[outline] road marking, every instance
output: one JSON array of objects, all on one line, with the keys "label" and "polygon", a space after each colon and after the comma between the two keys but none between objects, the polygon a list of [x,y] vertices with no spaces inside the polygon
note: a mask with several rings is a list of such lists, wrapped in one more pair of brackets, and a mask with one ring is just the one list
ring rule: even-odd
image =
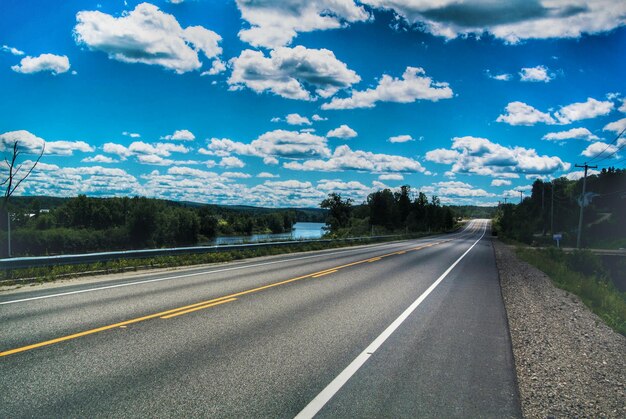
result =
[{"label": "road marking", "polygon": [[381,260],[383,258],[381,257],[376,257],[372,258],[366,261],[369,263]]},{"label": "road marking", "polygon": [[397,243],[376,245],[365,248],[361,247],[357,249],[348,249],[335,252],[331,252],[307,256],[292,258],[278,261],[274,261],[248,265],[220,269],[165,277],[106,286],[92,288],[80,290],[40,296],[0,302],[0,305],[4,305],[30,301],[58,297],[96,291],[150,283],[202,275],[208,275],[216,273],[252,268],[269,265],[312,258],[349,253],[371,249],[390,247],[399,244]]},{"label": "road marking", "polygon": [[313,418],[345,384],[361,367],[369,358],[428,296],[454,268],[475,246],[484,236],[487,229],[485,224],[481,237],[472,244],[468,250],[464,253],[417,299],[395,320],[361,353],[330,383],[294,418],[298,419]]},{"label": "road marking", "polygon": [[160,317],[162,319],[167,319],[178,316],[186,314],[200,310],[212,307],[230,302],[238,300],[235,298],[231,298],[229,299],[220,301],[212,303],[189,309]]},{"label": "road marking", "polygon": [[326,275],[334,273],[338,271],[339,270],[336,269],[332,270],[320,273],[312,276],[312,278],[317,278]]},{"label": "road marking", "polygon": [[[333,270],[337,270],[367,262],[371,259],[364,259],[358,261],[332,268],[273,283],[209,300],[200,302],[185,306],[124,321],[57,338],[5,351],[0,353],[0,357],[6,356],[31,350],[97,333],[160,317],[186,310],[215,303],[221,301],[231,299],[275,287],[318,275]],[[380,256],[383,257],[392,255],[395,253],[391,253]],[[424,247],[413,249],[408,250],[418,250]]]}]

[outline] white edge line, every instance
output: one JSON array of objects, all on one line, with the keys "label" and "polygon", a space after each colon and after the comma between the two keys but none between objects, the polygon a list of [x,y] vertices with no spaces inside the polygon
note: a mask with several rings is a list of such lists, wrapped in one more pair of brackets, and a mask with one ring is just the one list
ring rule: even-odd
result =
[{"label": "white edge line", "polygon": [[313,418],[359,369],[369,358],[429,295],[455,267],[474,247],[485,235],[487,223],[485,225],[481,237],[473,243],[471,247],[464,253],[422,294],[396,319],[368,346],[330,383],[299,413],[295,417],[295,419],[306,419]]},{"label": "white edge line", "polygon": [[[357,249],[347,249],[334,252],[325,253],[282,260],[242,266],[233,267],[208,271],[158,278],[153,279],[99,287],[73,291],[61,293],[44,295],[35,297],[0,302],[0,305],[5,305],[30,301],[64,296],[110,289],[143,284],[181,278],[218,273],[235,270],[251,268],[292,261],[339,254],[365,250],[361,247]],[[399,243],[389,243],[371,246],[368,248],[383,247],[391,247]],[[433,241],[437,239],[430,237],[423,241]],[[455,234],[462,234],[464,231]]]}]

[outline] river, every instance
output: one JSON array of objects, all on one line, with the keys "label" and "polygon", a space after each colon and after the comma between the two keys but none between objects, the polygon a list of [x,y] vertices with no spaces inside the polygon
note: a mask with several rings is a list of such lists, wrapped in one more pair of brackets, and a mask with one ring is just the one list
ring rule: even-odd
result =
[{"label": "river", "polygon": [[326,225],[323,223],[299,222],[294,224],[291,232],[275,234],[256,234],[249,236],[226,236],[218,237],[209,244],[215,245],[222,245],[248,243],[252,243],[264,241],[300,240],[309,239],[316,239],[321,237],[324,233],[323,227]]}]

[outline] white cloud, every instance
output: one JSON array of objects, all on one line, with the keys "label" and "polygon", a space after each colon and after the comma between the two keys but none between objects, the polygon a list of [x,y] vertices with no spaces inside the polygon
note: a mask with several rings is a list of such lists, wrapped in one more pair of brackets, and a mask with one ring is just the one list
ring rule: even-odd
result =
[{"label": "white cloud", "polygon": [[400,135],[396,136],[392,136],[387,140],[391,143],[402,143],[406,142],[415,141],[415,139],[410,135]]},{"label": "white cloud", "polygon": [[93,152],[95,149],[84,141],[46,141],[25,130],[20,130],[16,131],[12,131],[0,134],[0,151],[8,150],[12,148],[14,143],[18,141],[18,147],[22,153],[33,154],[39,154],[45,145],[45,155],[58,155],[69,156],[73,155],[74,151],[85,152]]},{"label": "white cloud", "polygon": [[311,171],[339,171],[352,170],[377,173],[394,172],[424,172],[425,170],[419,162],[413,159],[401,156],[382,154],[377,154],[365,151],[357,150],[353,151],[347,145],[343,145],[336,148],[332,155],[328,160],[308,160],[301,162],[292,162],[284,163],[283,167],[294,170]]},{"label": "white cloud", "polygon": [[261,51],[245,50],[237,57],[230,60],[233,71],[227,82],[230,86],[230,90],[239,90],[247,87],[258,93],[268,91],[285,98],[301,100],[314,100],[316,96],[327,97],[331,96],[341,89],[346,88],[360,81],[360,77],[344,63],[338,60],[332,51],[325,49],[309,49],[302,46],[291,48],[283,47],[270,51],[270,56],[266,57]]},{"label": "white cloud", "polygon": [[287,2],[248,0],[237,0],[237,5],[241,12],[242,18],[250,24],[250,28],[243,29],[238,33],[241,40],[255,46],[274,48],[289,44],[298,33],[340,28],[346,23],[369,20],[369,15],[365,9],[351,0],[338,1],[334,0],[291,0]]},{"label": "white cloud", "polygon": [[543,140],[556,141],[560,141],[570,139],[579,139],[587,141],[594,141],[600,138],[593,134],[586,128],[572,128],[572,129],[565,131],[548,133],[542,137]]},{"label": "white cloud", "polygon": [[425,157],[428,161],[452,165],[451,173],[470,173],[479,175],[505,177],[505,175],[522,173],[529,174],[546,174],[561,170],[568,170],[571,165],[562,161],[559,157],[555,156],[538,155],[534,149],[528,149],[521,147],[506,147],[492,142],[488,139],[468,136],[453,138],[451,150],[439,149],[428,152]]},{"label": "white cloud", "polygon": [[251,178],[251,175],[241,172],[224,172],[220,175],[222,176],[229,179],[244,179]]},{"label": "white cloud", "polygon": [[91,157],[87,157],[81,160],[81,162],[90,163],[114,163],[118,161],[110,157],[99,154],[98,155]]},{"label": "white cloud", "polygon": [[391,173],[389,174],[383,174],[378,177],[380,181],[381,180],[393,180],[400,181],[404,180],[404,176],[400,174],[396,173]]},{"label": "white cloud", "polygon": [[370,108],[374,107],[377,102],[411,103],[417,100],[422,100],[437,101],[443,99],[450,99],[453,95],[453,91],[446,82],[435,82],[429,77],[425,76],[425,72],[423,68],[407,67],[401,79],[392,77],[384,73],[375,89],[371,88],[363,91],[352,90],[349,98],[334,98],[328,103],[322,104],[322,109],[341,109]]},{"label": "white cloud", "polygon": [[603,129],[605,131],[611,131],[617,134],[621,133],[625,128],[626,130],[626,118],[622,118],[622,119],[612,122],[606,125]]},{"label": "white cloud", "polygon": [[180,153],[188,153],[189,149],[184,146],[180,144],[166,143],[149,144],[141,141],[137,141],[132,143],[131,143],[128,149],[131,152],[138,155],[144,154],[145,155],[155,155],[163,157],[169,157],[173,152]]},{"label": "white cloud", "polygon": [[79,11],[76,16],[77,24],[74,29],[75,41],[93,50],[103,51],[112,59],[128,63],[139,63],[162,66],[179,74],[199,69],[202,65],[197,52],[202,51],[207,58],[212,59],[218,57],[222,50],[219,44],[221,37],[216,33],[201,26],[190,26],[183,29],[174,16],[163,12],[156,6],[149,3],[140,3],[132,12],[123,12],[119,18],[97,11]]},{"label": "white cloud", "polygon": [[609,101],[599,101],[589,97],[586,102],[575,103],[565,106],[555,113],[556,119],[562,124],[567,124],[584,119],[594,118],[598,116],[607,115],[613,110],[614,106],[613,102]]},{"label": "white cloud", "polygon": [[191,132],[188,130],[184,129],[182,130],[176,130],[173,134],[164,136],[165,137],[161,137],[161,139],[170,140],[191,141],[195,140],[195,135]]},{"label": "white cloud", "polygon": [[[576,181],[584,177],[584,172],[582,169],[581,171],[577,171],[571,172],[565,175],[564,177],[571,181]],[[587,174],[588,176],[592,175],[596,175],[600,173],[599,171],[592,169],[588,169]]]},{"label": "white cloud", "polygon": [[125,160],[133,154],[128,148],[122,145],[114,143],[105,143],[103,146],[103,152],[110,154],[114,154],[118,156],[123,160]]},{"label": "white cloud", "polygon": [[40,72],[48,71],[55,75],[67,72],[70,68],[70,65],[68,57],[64,55],[63,56],[46,53],[47,54],[42,54],[36,57],[27,56],[21,59],[20,64],[12,66],[11,69],[16,72],[24,74],[30,74]]},{"label": "white cloud", "polygon": [[346,139],[353,138],[357,136],[358,135],[356,131],[347,125],[343,124],[337,128],[334,129],[329,131],[326,135],[328,138],[332,137]]},{"label": "white cloud", "polygon": [[626,4],[609,0],[583,0],[579,1],[559,0],[515,1],[479,1],[437,0],[363,0],[362,3],[380,9],[390,9],[410,22],[418,29],[449,39],[470,34],[481,36],[486,32],[508,43],[515,43],[529,39],[578,38],[583,34],[594,34],[610,31],[625,24]]},{"label": "white cloud", "polygon": [[312,125],[312,122],[306,117],[302,116],[297,113],[291,113],[286,116],[285,119],[286,122],[291,125]]},{"label": "white cloud", "polygon": [[232,157],[223,157],[220,162],[219,165],[226,168],[243,168],[246,164],[238,158],[236,157],[230,156]]},{"label": "white cloud", "polygon": [[242,143],[233,141],[229,139],[211,139],[206,149],[199,150],[200,153],[205,154],[223,156],[227,156],[233,153],[236,154],[263,157],[266,164],[275,164],[279,162],[274,157],[281,157],[294,159],[312,157],[325,157],[331,154],[327,146],[327,142],[326,138],[305,132],[281,130],[273,130],[263,134],[249,144]]},{"label": "white cloud", "polygon": [[3,45],[0,47],[0,51],[4,52],[8,52],[12,54],[12,55],[21,56],[25,54],[24,52],[16,48],[5,45]]},{"label": "white cloud", "polygon": [[225,62],[218,58],[216,58],[212,63],[212,65],[210,69],[201,73],[201,76],[212,75],[216,75],[226,71],[227,67]]},{"label": "white cloud", "polygon": [[504,73],[493,75],[489,72],[487,72],[488,77],[499,81],[507,81],[511,80],[512,76],[511,74],[505,73]]},{"label": "white cloud", "polygon": [[259,178],[276,178],[280,177],[278,175],[267,172],[261,172],[256,176]]},{"label": "white cloud", "polygon": [[312,116],[312,120],[317,122],[318,121],[325,121],[329,119],[324,117],[323,117],[317,114],[315,114]]},{"label": "white cloud", "polygon": [[622,103],[621,105],[618,109],[619,112],[626,113],[626,99],[621,99]]},{"label": "white cloud", "polygon": [[[618,148],[616,145],[600,142],[596,142],[589,145],[586,149],[582,151],[580,155],[590,158],[593,157],[607,157],[612,154],[617,152]],[[619,157],[618,155],[614,155],[615,157]]]},{"label": "white cloud", "polygon": [[491,181],[491,186],[497,187],[504,186],[509,186],[513,183],[509,180],[501,179],[495,179]]},{"label": "white cloud", "polygon": [[529,105],[518,101],[510,102],[506,107],[506,113],[498,116],[496,120],[498,122],[503,122],[512,125],[524,125],[528,126],[538,124],[536,123],[555,124],[555,120],[548,113],[544,113]]},{"label": "white cloud", "polygon": [[549,74],[547,67],[540,65],[539,66],[527,68],[522,68],[519,74],[520,76],[520,80],[524,82],[542,82],[546,83],[554,79],[554,74]]},{"label": "white cloud", "polygon": [[132,138],[139,138],[142,136],[138,133],[133,133],[125,131],[121,133],[123,134],[122,135],[131,137]]}]

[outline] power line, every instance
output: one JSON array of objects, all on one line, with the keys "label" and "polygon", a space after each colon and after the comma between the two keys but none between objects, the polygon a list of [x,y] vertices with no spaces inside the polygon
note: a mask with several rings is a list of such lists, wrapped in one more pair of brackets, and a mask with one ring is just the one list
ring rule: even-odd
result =
[{"label": "power line", "polygon": [[[614,143],[626,132],[626,128],[624,128],[615,138],[612,142],[608,143],[604,149],[599,153],[588,161],[588,162],[592,162],[593,161],[608,150],[610,146]],[[626,146],[626,143],[617,149],[612,153],[606,156],[599,160],[597,162],[602,161],[610,157],[615,154],[625,146]]]}]

